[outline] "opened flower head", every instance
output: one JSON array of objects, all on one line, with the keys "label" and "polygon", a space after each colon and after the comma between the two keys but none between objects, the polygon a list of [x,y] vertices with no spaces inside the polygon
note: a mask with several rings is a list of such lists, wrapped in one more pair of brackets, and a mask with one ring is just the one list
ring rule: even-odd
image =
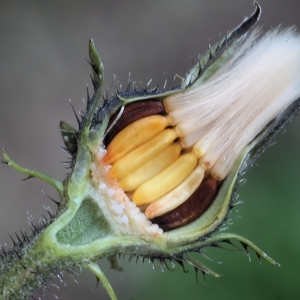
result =
[{"label": "opened flower head", "polygon": [[204,272],[217,277],[220,275],[188,255],[192,251],[201,252],[202,248],[234,240],[241,242],[244,249],[252,248],[259,256],[275,265],[279,265],[250,241],[235,234],[217,231],[225,221],[229,211],[233,208],[237,184],[241,176],[289,120],[293,118],[300,109],[300,41],[300,36],[292,29],[282,30],[276,29],[261,37],[258,29],[250,30],[260,17],[261,7],[255,1],[256,11],[218,44],[210,48],[208,52],[188,73],[180,86],[168,90],[128,89],[105,101],[99,106],[104,81],[103,66],[92,40],[89,44],[90,62],[93,72],[94,95],[87,98],[87,109],[79,123],[78,131],[62,121],[60,127],[66,148],[72,156],[70,173],[63,182],[17,165],[4,150],[4,156],[8,164],[31,177],[38,177],[51,184],[59,193],[61,199],[57,213],[39,224],[32,223],[32,237],[21,232],[23,239],[18,236],[11,250],[0,249],[0,297],[21,299],[28,296],[32,291],[43,287],[60,271],[69,270],[79,265],[88,268],[102,281],[112,299],[116,299],[114,292],[96,263],[99,258],[108,257],[116,269],[116,255],[127,254],[146,257],[153,261],[157,258],[163,266],[167,260],[181,264],[185,262]]},{"label": "opened flower head", "polygon": [[[266,126],[272,120],[297,99],[300,91],[300,83],[298,72],[300,65],[300,41],[298,35],[291,29],[285,31],[273,30],[260,39],[258,29],[245,33],[260,15],[260,10],[258,6],[256,12],[231,35],[243,32],[233,46],[235,51],[225,50],[220,58],[222,65],[216,70],[209,66],[205,72],[199,67],[198,75],[193,78],[193,73],[188,74],[187,78],[182,84],[183,88],[166,95],[158,93],[138,99],[118,95],[123,102],[122,106],[111,118],[104,136],[104,145],[100,144],[101,152],[101,163],[96,165],[97,170],[103,163],[111,166],[108,177],[115,180],[115,187],[121,189],[151,221],[165,231],[186,225],[201,216],[214,200],[222,183],[243,151]],[[213,61],[228,41],[228,39],[211,51],[207,64]]]}]

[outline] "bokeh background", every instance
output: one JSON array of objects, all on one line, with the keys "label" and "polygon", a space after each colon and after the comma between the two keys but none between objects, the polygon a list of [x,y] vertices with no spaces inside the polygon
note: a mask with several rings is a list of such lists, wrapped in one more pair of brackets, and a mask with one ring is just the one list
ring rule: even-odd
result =
[{"label": "bokeh background", "polygon": [[[141,1],[2,1],[0,3],[0,147],[5,146],[11,156],[20,164],[40,171],[62,180],[67,172],[62,163],[69,156],[61,150],[62,142],[58,125],[60,120],[77,125],[69,102],[70,98],[76,110],[84,108],[83,99],[86,95],[86,83],[90,85],[87,46],[89,38],[93,38],[105,64],[107,90],[114,85],[113,73],[124,87],[130,71],[132,79],[145,84],[153,77],[153,83],[162,85],[166,77],[171,83],[175,73],[183,76],[200,54],[205,52],[209,43],[213,44],[253,12],[254,8],[251,0],[229,0]],[[281,264],[280,269],[258,260],[252,252],[252,263],[241,252],[212,249],[205,253],[224,264],[220,265],[198,257],[225,276],[218,279],[208,276],[204,282],[199,273],[198,284],[192,267],[185,275],[179,266],[172,272],[162,272],[158,266],[155,270],[147,263],[121,261],[124,272],[111,271],[106,260],[100,263],[120,299],[251,299],[299,299],[300,205],[300,134],[299,130],[300,120],[296,118],[246,175],[247,183],[239,190],[239,199],[244,202],[233,215],[234,223],[228,230],[242,235],[253,241]],[[44,211],[43,206],[55,207],[40,190],[57,199],[55,191],[42,182],[34,179],[22,183],[22,176],[2,163],[0,167],[0,242],[12,245],[8,235],[19,229],[28,229],[27,220],[28,213],[38,220]],[[260,0],[263,10],[260,22],[264,31],[279,25],[300,27],[300,2],[292,0]],[[66,287],[56,279],[59,289],[49,287],[61,299],[109,299],[101,284],[95,289],[96,281],[93,275],[84,271],[76,277],[77,284],[69,276],[65,277]],[[50,291],[46,291],[43,299],[55,299]]]}]

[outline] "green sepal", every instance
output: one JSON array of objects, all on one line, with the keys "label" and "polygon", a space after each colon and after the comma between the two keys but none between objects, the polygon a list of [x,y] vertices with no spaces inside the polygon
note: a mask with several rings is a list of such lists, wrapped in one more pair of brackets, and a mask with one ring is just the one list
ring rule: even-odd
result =
[{"label": "green sepal", "polygon": [[52,186],[60,193],[64,192],[63,191],[63,184],[62,182],[51,177],[36,171],[22,167],[16,163],[11,159],[7,153],[5,147],[3,150],[3,155],[5,159],[7,164],[12,167],[16,170],[29,176],[30,177],[35,177],[40,179],[46,182]]},{"label": "green sepal", "polygon": [[[257,255],[260,258],[262,258],[268,262],[275,266],[280,267],[280,264],[278,263],[252,242],[249,240],[239,235],[231,233],[218,233],[211,237],[206,240],[211,244],[216,244],[224,242],[225,243],[229,243],[233,246],[232,241],[238,241],[243,247],[247,253],[246,253],[250,261],[250,256],[248,252],[248,248],[252,249]],[[242,249],[237,248],[240,250]]]},{"label": "green sepal", "polygon": [[113,269],[117,271],[121,271],[124,269],[119,265],[118,260],[116,255],[110,255],[112,256],[108,256],[108,261],[111,269]]},{"label": "green sepal", "polygon": [[96,275],[97,279],[102,282],[103,285],[109,295],[111,299],[112,300],[117,300],[117,297],[113,289],[110,284],[105,275],[100,268],[96,263],[91,263],[86,265],[86,268]]},{"label": "green sepal", "polygon": [[71,155],[75,155],[77,151],[77,145],[78,131],[74,128],[66,123],[62,121],[60,123],[60,129],[63,140],[67,150],[68,150]]},{"label": "green sepal", "polygon": [[184,81],[182,84],[182,88],[188,89],[192,86],[194,88],[201,85],[202,83],[206,81],[228,60],[243,41],[242,37],[254,26],[259,19],[261,14],[261,8],[259,4],[255,1],[254,3],[256,8],[252,15],[248,18],[243,21],[240,25],[229,34],[223,38],[220,42],[213,46],[206,52],[189,72],[188,72]]}]

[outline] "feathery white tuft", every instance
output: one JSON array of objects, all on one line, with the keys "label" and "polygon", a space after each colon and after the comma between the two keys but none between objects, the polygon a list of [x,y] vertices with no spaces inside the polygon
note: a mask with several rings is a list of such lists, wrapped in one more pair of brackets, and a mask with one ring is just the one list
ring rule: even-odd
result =
[{"label": "feathery white tuft", "polygon": [[251,142],[264,127],[290,104],[300,96],[300,36],[292,29],[281,31],[277,28],[258,39],[259,31],[255,30],[247,37],[238,51],[228,60],[226,64],[207,81],[197,88],[189,88],[185,91],[168,97],[164,101],[165,106],[172,124],[175,126],[181,137],[181,141],[186,148],[192,147],[204,167],[211,170],[211,174],[220,181],[227,175],[238,156],[246,145]]}]

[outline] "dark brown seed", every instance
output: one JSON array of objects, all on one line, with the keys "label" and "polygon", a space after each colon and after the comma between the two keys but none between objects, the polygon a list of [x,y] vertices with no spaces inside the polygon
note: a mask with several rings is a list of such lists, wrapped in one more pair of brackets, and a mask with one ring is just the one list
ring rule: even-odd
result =
[{"label": "dark brown seed", "polygon": [[[144,100],[142,101],[137,101],[129,104],[125,106],[124,110],[121,116],[114,126],[110,130],[106,135],[104,139],[104,144],[106,148],[108,145],[115,136],[118,133],[127,126],[137,120],[148,116],[157,114],[161,114],[165,115],[166,113],[162,102],[155,100]],[[109,123],[107,128],[109,128],[118,115],[120,109],[110,118]]]},{"label": "dark brown seed", "polygon": [[202,215],[207,209],[215,198],[218,190],[218,181],[212,177],[206,177],[202,182],[198,188],[191,196],[189,199],[179,206],[171,211],[161,216],[151,219],[152,223],[158,224],[160,228],[166,231],[180,227],[181,227],[193,221]]}]

